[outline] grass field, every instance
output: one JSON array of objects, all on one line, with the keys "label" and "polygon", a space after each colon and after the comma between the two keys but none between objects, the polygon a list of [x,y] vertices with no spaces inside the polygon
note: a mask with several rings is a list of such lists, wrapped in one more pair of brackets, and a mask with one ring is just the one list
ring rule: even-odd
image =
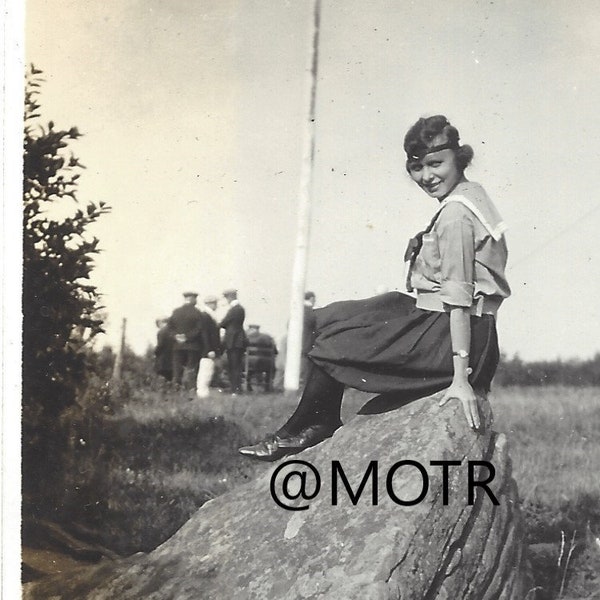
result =
[{"label": "grass field", "polygon": [[[295,398],[277,394],[257,394],[234,397],[216,392],[208,399],[190,401],[186,395],[161,386],[153,385],[141,388],[134,387],[112,394],[110,415],[77,423],[73,432],[75,451],[69,454],[65,498],[60,513],[76,534],[93,532],[94,542],[123,554],[149,550],[171,535],[207,500],[257,476],[269,466],[244,459],[237,454],[237,447],[277,429],[296,404]],[[496,429],[508,433],[514,473],[522,499],[538,600],[600,598],[600,439],[600,388],[535,388],[496,388],[491,396]],[[344,402],[343,419],[351,419],[367,396],[350,392]]]},{"label": "grass field", "polygon": [[[512,388],[496,390],[493,397],[496,429],[506,432],[511,443],[514,473],[524,505],[529,511],[539,507],[549,511],[548,518],[565,516],[580,524],[582,518],[589,517],[591,521],[600,524],[600,388],[562,388]],[[557,531],[546,527],[547,532],[554,535]],[[538,538],[544,534],[540,530]]]},{"label": "grass field", "polygon": [[514,477],[518,484],[524,512],[531,559],[542,598],[566,598],[574,600],[586,598],[600,598],[600,388],[530,387],[496,389],[492,397],[496,420],[495,429],[506,432],[510,443]]}]

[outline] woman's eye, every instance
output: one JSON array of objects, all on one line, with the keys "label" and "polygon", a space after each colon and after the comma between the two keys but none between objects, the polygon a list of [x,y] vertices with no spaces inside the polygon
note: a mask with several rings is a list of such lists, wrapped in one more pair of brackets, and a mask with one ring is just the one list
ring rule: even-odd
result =
[{"label": "woman's eye", "polygon": [[440,166],[441,165],[441,161],[435,161],[430,164],[431,167],[436,168]]}]

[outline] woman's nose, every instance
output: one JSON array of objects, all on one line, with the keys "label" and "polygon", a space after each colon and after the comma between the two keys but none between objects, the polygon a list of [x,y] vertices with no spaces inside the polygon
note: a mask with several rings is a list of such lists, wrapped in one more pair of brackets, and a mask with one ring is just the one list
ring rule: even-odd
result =
[{"label": "woman's nose", "polygon": [[432,170],[428,167],[424,166],[421,173],[422,179],[425,182],[431,181],[433,176]]}]

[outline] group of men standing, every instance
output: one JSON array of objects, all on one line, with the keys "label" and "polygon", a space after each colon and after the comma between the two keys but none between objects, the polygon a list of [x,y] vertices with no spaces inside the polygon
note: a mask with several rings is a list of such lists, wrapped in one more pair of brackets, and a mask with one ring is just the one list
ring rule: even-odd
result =
[{"label": "group of men standing", "polygon": [[[155,353],[156,361],[156,369],[159,374],[189,390],[196,389],[201,359],[208,359],[209,366],[224,351],[227,357],[228,370],[231,392],[240,394],[243,365],[243,358],[247,340],[244,328],[245,312],[237,298],[237,289],[228,289],[222,293],[228,304],[228,311],[219,322],[216,311],[219,300],[214,296],[205,297],[202,309],[197,308],[198,293],[192,292],[184,292],[184,304],[175,309],[169,318],[160,323]],[[206,377],[212,376],[212,368],[206,370]],[[221,341],[220,329],[224,329],[224,335]],[[203,387],[208,387],[208,382],[204,382]]]},{"label": "group of men standing", "polygon": [[[218,300],[216,296],[207,296],[198,309],[197,305],[198,293],[185,291],[183,305],[175,309],[169,318],[157,321],[158,330],[155,354],[155,369],[158,374],[188,390],[196,390],[198,396],[206,396],[215,368],[215,361],[225,352],[227,361],[227,370],[231,393],[236,394],[242,393],[242,382],[244,371],[244,357],[248,347],[249,356],[247,387],[251,390],[251,376],[262,374],[266,389],[270,389],[275,370],[275,357],[278,352],[273,337],[260,332],[259,325],[248,325],[248,334],[244,331],[245,311],[239,302],[236,289],[228,289],[222,293],[228,305],[227,312],[220,319],[217,313]],[[316,298],[314,292],[306,292],[304,303],[303,330],[301,354],[301,383],[306,381],[310,365],[308,354],[312,348],[316,327],[314,309]]]}]

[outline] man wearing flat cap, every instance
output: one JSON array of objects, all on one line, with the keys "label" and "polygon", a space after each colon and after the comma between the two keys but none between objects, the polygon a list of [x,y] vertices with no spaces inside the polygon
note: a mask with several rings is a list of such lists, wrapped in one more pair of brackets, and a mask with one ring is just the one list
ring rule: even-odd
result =
[{"label": "man wearing flat cap", "polygon": [[232,395],[242,393],[241,382],[244,352],[247,345],[247,338],[244,329],[245,310],[240,304],[237,298],[237,290],[233,289],[229,289],[222,292],[229,305],[228,311],[219,326],[224,329],[225,333],[223,341],[223,346],[227,354],[228,370]]},{"label": "man wearing flat cap", "polygon": [[261,332],[259,324],[248,324],[247,337],[248,342],[246,364],[246,371],[247,377],[246,386],[248,391],[252,391],[252,381],[253,377],[263,381],[265,391],[271,391],[275,369],[275,359],[278,353],[277,347],[274,339],[271,335]]},{"label": "man wearing flat cap", "polygon": [[215,354],[206,324],[207,317],[196,308],[198,294],[194,292],[183,292],[184,304],[174,310],[168,321],[168,327],[172,331],[174,340],[173,351],[173,381],[188,390],[195,389],[200,359],[204,356],[214,357]]},{"label": "man wearing flat cap", "polygon": [[218,300],[216,296],[212,295],[208,295],[203,300],[200,310],[207,317],[206,320],[211,350],[215,350],[218,356],[220,353],[220,337],[219,322],[217,314],[217,310]]},{"label": "man wearing flat cap", "polygon": [[157,339],[154,354],[154,372],[168,381],[172,380],[173,370],[173,360],[172,356],[174,343],[173,334],[168,325],[168,317],[160,317],[156,319],[157,333]]}]

